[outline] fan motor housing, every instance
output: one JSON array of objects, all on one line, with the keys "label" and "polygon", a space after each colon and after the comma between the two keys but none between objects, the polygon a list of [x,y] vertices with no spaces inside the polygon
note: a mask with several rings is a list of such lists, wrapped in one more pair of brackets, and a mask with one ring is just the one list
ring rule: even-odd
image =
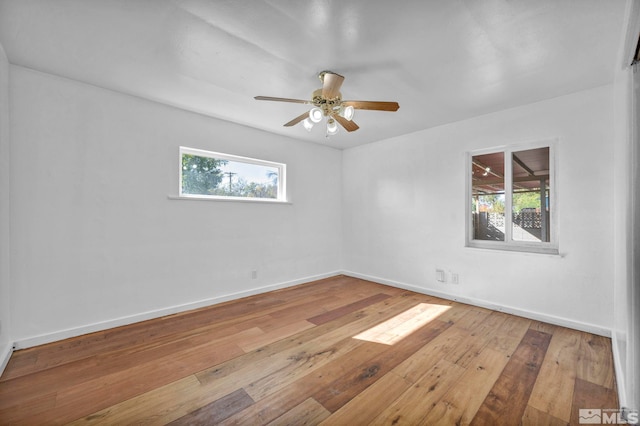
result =
[{"label": "fan motor housing", "polygon": [[337,108],[339,108],[341,104],[341,94],[342,93],[338,92],[337,96],[331,99],[327,99],[322,96],[323,89],[321,88],[314,91],[312,95],[312,102],[314,106],[321,108],[326,115],[330,114],[330,112]]}]

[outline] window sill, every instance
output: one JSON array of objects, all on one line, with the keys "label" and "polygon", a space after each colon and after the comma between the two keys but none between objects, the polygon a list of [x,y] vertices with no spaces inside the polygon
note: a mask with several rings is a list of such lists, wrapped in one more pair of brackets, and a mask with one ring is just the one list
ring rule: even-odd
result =
[{"label": "window sill", "polygon": [[507,252],[529,254],[536,254],[564,257],[559,251],[557,247],[547,246],[549,247],[538,247],[517,245],[505,244],[500,244],[476,242],[468,242],[465,247],[468,248],[502,252]]},{"label": "window sill", "polygon": [[232,197],[208,197],[188,196],[168,195],[167,199],[171,200],[190,201],[228,202],[245,203],[277,204],[291,205],[293,202],[279,200],[269,199],[248,198]]}]

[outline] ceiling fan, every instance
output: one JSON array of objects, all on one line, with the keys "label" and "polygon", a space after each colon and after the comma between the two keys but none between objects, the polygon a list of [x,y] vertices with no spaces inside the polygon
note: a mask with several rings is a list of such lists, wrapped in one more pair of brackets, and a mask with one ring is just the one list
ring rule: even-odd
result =
[{"label": "ceiling fan", "polygon": [[400,108],[398,102],[368,101],[343,101],[340,92],[344,77],[331,71],[322,71],[318,76],[322,83],[322,88],[315,90],[312,94],[311,100],[304,100],[263,96],[257,96],[253,99],[260,100],[299,103],[315,106],[310,110],[286,123],[284,127],[290,127],[302,122],[306,130],[311,131],[314,124],[322,121],[323,117],[327,117],[327,137],[336,134],[338,130],[337,122],[350,133],[360,127],[352,120],[355,109],[387,111],[396,111]]}]

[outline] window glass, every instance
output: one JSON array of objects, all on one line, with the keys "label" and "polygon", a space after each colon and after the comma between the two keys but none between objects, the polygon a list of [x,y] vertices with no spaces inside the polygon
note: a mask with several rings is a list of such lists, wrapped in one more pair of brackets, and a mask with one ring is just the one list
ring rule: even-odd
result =
[{"label": "window glass", "polygon": [[504,152],[495,153],[473,156],[471,165],[472,187],[472,208],[473,238],[477,240],[505,241],[505,203]]},{"label": "window glass", "polygon": [[233,198],[243,198],[285,201],[284,176],[285,168],[284,164],[236,156],[181,147],[180,154],[180,195],[188,197]]},{"label": "window glass", "polygon": [[519,241],[550,242],[550,236],[549,171],[549,147],[513,152],[512,157],[512,240]]}]

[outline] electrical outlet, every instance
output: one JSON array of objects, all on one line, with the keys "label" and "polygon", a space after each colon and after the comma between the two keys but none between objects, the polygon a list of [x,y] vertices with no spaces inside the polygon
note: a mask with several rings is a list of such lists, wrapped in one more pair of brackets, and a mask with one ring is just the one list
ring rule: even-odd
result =
[{"label": "electrical outlet", "polygon": [[454,284],[459,284],[459,274],[457,273],[453,273],[452,271],[451,276],[451,283]]},{"label": "electrical outlet", "polygon": [[436,269],[436,279],[438,282],[442,282],[444,283],[446,282],[446,278],[445,271],[441,269]]},{"label": "electrical outlet", "polygon": [[258,271],[256,270],[252,270],[251,273],[251,279],[257,279],[258,273]]}]

